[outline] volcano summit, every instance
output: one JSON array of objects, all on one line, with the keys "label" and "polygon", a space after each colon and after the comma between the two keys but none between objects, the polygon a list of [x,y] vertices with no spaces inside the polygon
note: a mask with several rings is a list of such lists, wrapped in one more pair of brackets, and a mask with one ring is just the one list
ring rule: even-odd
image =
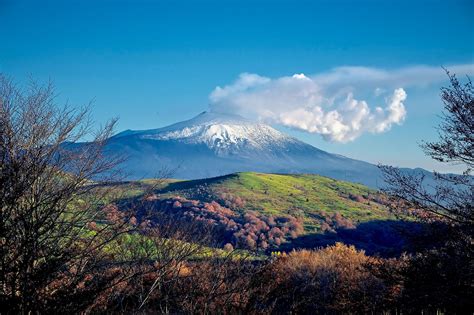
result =
[{"label": "volcano summit", "polygon": [[375,188],[380,176],[378,168],[373,164],[348,158],[340,155],[328,153],[281,132],[268,125],[247,120],[240,116],[213,112],[204,112],[191,119],[161,128],[141,131],[127,130],[109,138],[104,154],[124,155],[127,159],[122,166],[128,179],[155,177],[163,169],[173,170],[173,178],[192,179],[218,176],[236,172],[249,171],[277,173],[313,173],[344,180],[361,183]]}]

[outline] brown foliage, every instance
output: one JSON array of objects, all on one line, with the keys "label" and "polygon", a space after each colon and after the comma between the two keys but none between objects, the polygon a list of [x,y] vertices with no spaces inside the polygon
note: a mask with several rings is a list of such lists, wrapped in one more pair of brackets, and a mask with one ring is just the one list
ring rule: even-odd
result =
[{"label": "brown foliage", "polygon": [[339,228],[347,229],[351,229],[355,228],[355,226],[351,219],[343,217],[339,212],[331,213],[333,214],[328,214],[324,212],[321,212],[320,215],[323,221],[320,228],[322,232],[335,232],[336,229],[341,229]]},{"label": "brown foliage", "polygon": [[[165,269],[161,270],[155,266],[144,263],[135,266],[133,270],[134,276],[126,278],[122,282],[97,296],[93,305],[88,311],[93,312],[135,312],[139,310],[146,313],[162,313],[166,312],[177,313],[215,313],[228,314],[243,310],[247,307],[251,292],[250,284],[252,275],[256,274],[256,266],[244,257],[236,257],[233,252],[229,252],[226,256],[202,261],[173,262]],[[105,273],[124,273],[129,275],[132,270],[122,270],[122,268],[112,268]],[[146,305],[142,300],[146,296]],[[159,285],[155,284],[159,278]],[[154,290],[148,290],[154,286]]]},{"label": "brown foliage", "polygon": [[349,199],[356,202],[362,203],[366,203],[367,201],[367,199],[360,195],[349,194]]},{"label": "brown foliage", "polygon": [[387,289],[382,280],[377,278],[367,266],[375,264],[375,260],[365,255],[363,251],[358,251],[352,246],[338,244],[316,251],[310,251],[306,250],[294,251],[286,255],[281,256],[266,269],[262,276],[264,280],[260,287],[253,303],[262,307],[261,312],[284,313],[341,313],[368,312],[383,305]]},{"label": "brown foliage", "polygon": [[231,243],[234,247],[255,250],[264,250],[271,246],[278,246],[283,243],[289,238],[295,238],[304,233],[303,220],[290,216],[276,218],[272,216],[267,217],[259,213],[251,211],[241,214],[221,205],[215,201],[209,202],[203,202],[196,200],[191,200],[180,197],[175,197],[162,200],[158,199],[150,201],[146,200],[143,206],[146,208],[148,213],[160,213],[168,216],[172,216],[177,220],[199,221],[204,225],[210,227],[214,230],[215,242],[226,243]]}]

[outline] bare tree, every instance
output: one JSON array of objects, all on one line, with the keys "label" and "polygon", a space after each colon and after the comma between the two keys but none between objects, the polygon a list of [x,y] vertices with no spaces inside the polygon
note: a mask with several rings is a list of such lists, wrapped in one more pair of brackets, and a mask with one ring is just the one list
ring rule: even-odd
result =
[{"label": "bare tree", "polygon": [[[52,300],[56,295],[77,293],[77,286],[91,270],[97,269],[104,253],[102,249],[122,232],[126,222],[112,222],[105,219],[94,233],[87,226],[102,215],[99,205],[101,196],[90,194],[92,183],[105,182],[116,175],[114,169],[120,161],[119,158],[103,158],[102,151],[107,140],[112,134],[115,120],[110,121],[101,129],[94,132],[87,108],[78,110],[65,106],[57,106],[52,84],[40,85],[33,82],[26,88],[20,88],[7,77],[0,75],[0,304],[0,308],[22,313],[37,312],[55,306]],[[79,149],[72,149],[73,143],[92,135],[93,141]],[[64,299],[63,304],[71,302]]]},{"label": "bare tree", "polygon": [[247,295],[249,272],[252,266],[247,254],[235,251],[225,252],[214,247],[215,243],[213,232],[214,227],[209,223],[194,219],[190,220],[162,209],[158,197],[146,194],[124,208],[134,208],[138,219],[132,219],[136,228],[114,242],[114,251],[118,254],[115,263],[106,271],[115,273],[115,278],[109,284],[108,289],[100,293],[89,310],[93,311],[144,312],[175,313],[173,312],[200,313],[242,307],[244,297]]},{"label": "bare tree", "polygon": [[474,88],[470,79],[464,85],[459,82],[455,76],[447,72],[451,85],[450,87],[442,88],[441,97],[444,103],[445,111],[442,117],[443,121],[439,127],[439,140],[435,142],[426,142],[422,146],[427,155],[440,162],[461,165],[465,167],[463,174],[448,174],[434,173],[434,183],[428,184],[424,175],[409,174],[391,166],[381,166],[388,186],[386,190],[394,199],[395,208],[406,210],[420,219],[437,220],[442,220],[450,224],[460,226],[472,236],[474,197],[474,181],[470,173],[474,164]]},{"label": "bare tree", "polygon": [[465,174],[469,174],[474,166],[474,87],[469,77],[464,85],[460,83],[454,75],[451,75],[447,72],[452,87],[443,87],[441,90],[441,97],[444,103],[445,111],[442,116],[443,121],[439,127],[439,140],[436,142],[428,142],[423,145],[425,152],[434,159],[438,161],[466,165]]},{"label": "bare tree", "polygon": [[[427,230],[428,235],[419,235],[425,249],[408,257],[407,263],[398,271],[405,286],[399,302],[409,313],[442,311],[446,313],[472,313],[474,306],[472,302],[473,264],[474,251],[473,232],[474,180],[470,174],[474,163],[474,89],[469,77],[466,84],[461,84],[454,75],[447,73],[450,80],[450,87],[442,88],[441,95],[445,110],[442,117],[443,121],[439,127],[439,140],[435,142],[426,142],[422,146],[427,155],[440,162],[461,165],[465,168],[463,174],[446,174],[434,173],[434,179],[428,182],[423,175],[414,175],[389,166],[381,166],[388,186],[386,191],[391,198],[391,207],[394,211],[428,223],[432,229]],[[429,239],[428,245],[425,239]]]}]

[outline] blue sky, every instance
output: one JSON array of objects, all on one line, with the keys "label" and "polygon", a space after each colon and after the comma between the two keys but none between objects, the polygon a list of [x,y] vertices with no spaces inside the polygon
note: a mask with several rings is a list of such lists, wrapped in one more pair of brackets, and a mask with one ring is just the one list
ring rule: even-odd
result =
[{"label": "blue sky", "polygon": [[[191,117],[209,108],[211,93],[218,87],[232,87],[242,73],[254,74],[274,82],[302,73],[311,78],[326,79],[341,67],[356,66],[375,71],[383,71],[387,78],[384,86],[380,86],[376,75],[364,86],[360,85],[361,71],[347,82],[340,74],[335,84],[342,91],[349,86],[354,99],[367,102],[372,113],[378,105],[384,107],[395,88],[403,88],[407,95],[403,102],[406,114],[400,124],[393,123],[390,129],[378,132],[363,131],[348,142],[328,141],[319,131],[311,133],[300,124],[273,119],[276,127],[325,150],[376,163],[380,162],[411,167],[455,171],[460,168],[438,165],[425,158],[418,146],[421,140],[435,139],[435,127],[442,105],[439,99],[439,87],[446,84],[442,76],[441,65],[469,73],[474,62],[474,1],[211,1],[44,1],[0,0],[0,71],[13,77],[22,85],[30,75],[40,80],[53,79],[58,92],[58,101],[82,105],[94,99],[93,114],[99,125],[114,115],[120,118],[118,129],[146,129],[155,128]],[[243,95],[228,94],[219,106],[236,105],[235,99]],[[377,88],[383,88],[387,94],[377,99],[369,94]],[[271,83],[270,87],[264,86],[265,91],[280,91],[280,85]],[[409,78],[424,64],[416,83]],[[253,96],[254,90],[246,91],[244,96]],[[399,80],[390,80],[391,75],[399,75]],[[336,89],[328,82],[327,90]]]}]

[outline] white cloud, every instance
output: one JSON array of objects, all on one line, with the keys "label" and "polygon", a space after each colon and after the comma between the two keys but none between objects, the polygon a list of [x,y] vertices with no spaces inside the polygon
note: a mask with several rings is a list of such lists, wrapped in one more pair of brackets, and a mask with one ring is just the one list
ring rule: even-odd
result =
[{"label": "white cloud", "polygon": [[[339,142],[348,142],[354,140],[364,133],[382,133],[388,131],[393,124],[400,124],[404,121],[407,112],[404,105],[407,95],[404,88],[414,86],[426,86],[446,79],[446,75],[441,67],[416,66],[389,71],[375,68],[361,67],[337,67],[328,72],[307,76],[302,73],[273,79],[256,74],[242,73],[233,84],[217,88],[210,94],[211,109],[215,111],[236,113],[246,117],[322,135],[327,140]],[[466,74],[474,74],[474,64],[448,66],[450,71],[459,75]],[[370,107],[367,100],[360,100],[355,97],[356,92],[359,95],[368,95],[379,103],[385,95],[384,106]]]},{"label": "white cloud", "polygon": [[[419,65],[415,66],[407,67],[397,69],[387,70],[376,68],[357,66],[348,66],[338,67],[326,72],[312,76],[315,81],[321,84],[328,85],[350,85],[354,84],[360,87],[367,87],[376,83],[379,88],[385,87],[389,88],[413,86],[427,86],[433,83],[446,80],[446,74],[441,66],[434,66]],[[460,76],[468,74],[474,74],[474,64],[462,64],[458,65],[445,66],[451,72]]]}]

